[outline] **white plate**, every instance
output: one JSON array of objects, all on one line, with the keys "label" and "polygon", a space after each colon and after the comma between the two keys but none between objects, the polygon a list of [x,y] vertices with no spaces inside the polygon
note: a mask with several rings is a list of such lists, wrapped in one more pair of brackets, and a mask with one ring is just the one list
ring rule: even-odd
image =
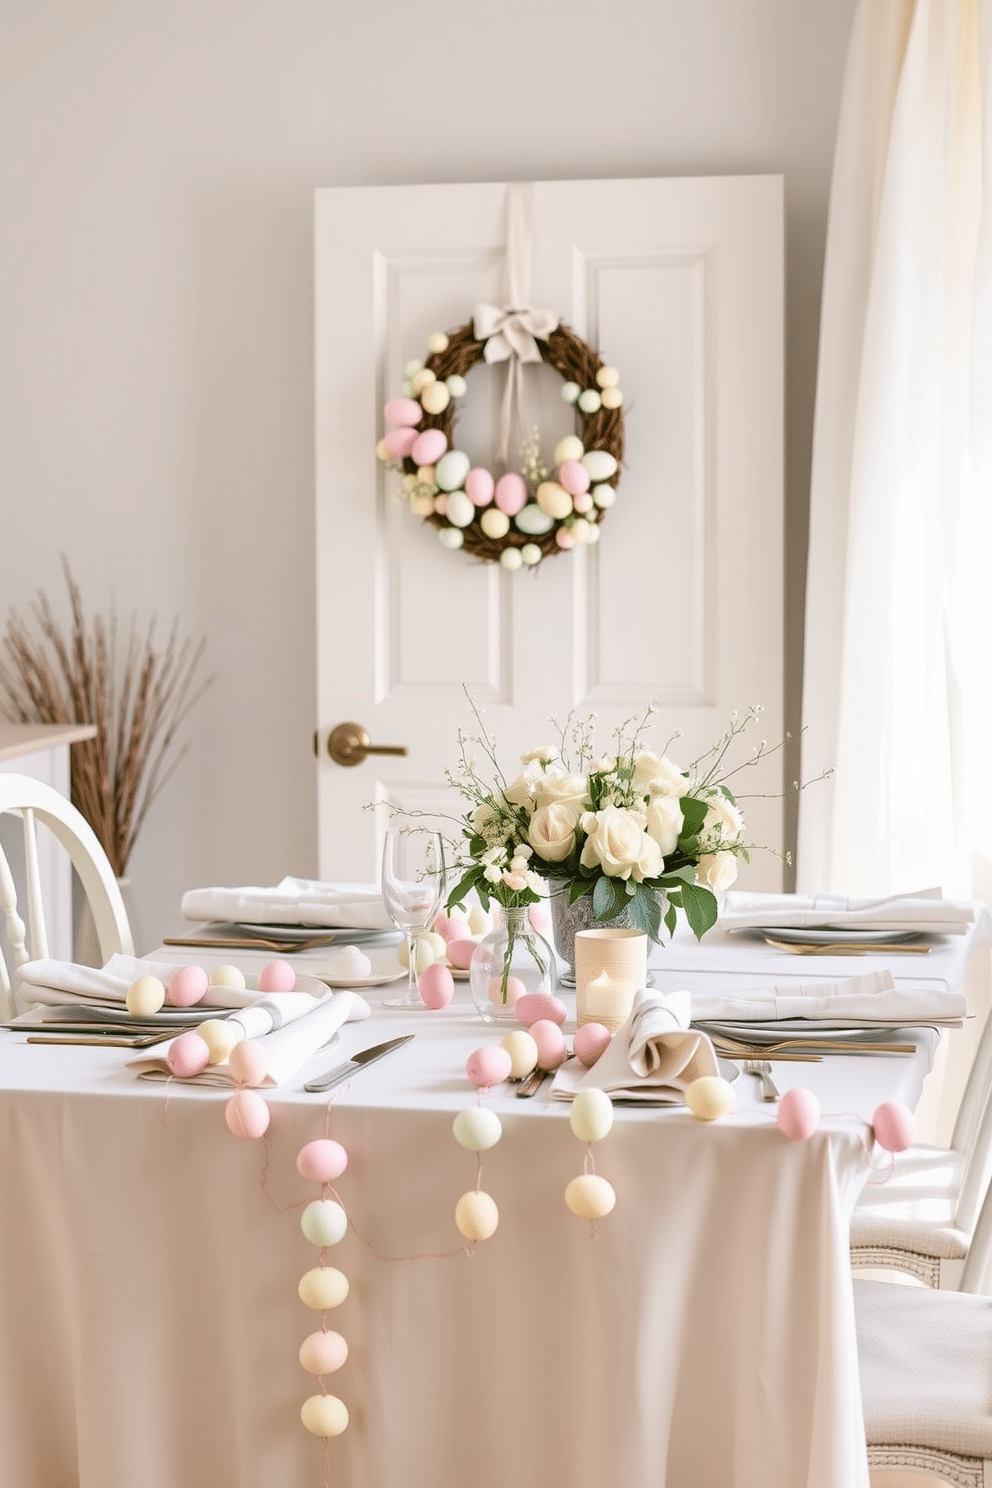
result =
[{"label": "white plate", "polygon": [[870,945],[875,944],[889,944],[917,942],[924,938],[921,932],[911,930],[897,931],[870,930],[861,928],[827,927],[814,929],[789,927],[784,928],[762,927],[759,933],[766,938],[770,937],[785,943],[800,945],[821,945],[841,943]]},{"label": "white plate", "polygon": [[368,988],[391,983],[407,978],[408,972],[401,968],[397,970],[384,973],[373,973],[365,977],[351,979],[334,977],[330,974],[321,975],[317,978],[325,985],[335,990],[355,989]]},{"label": "white plate", "polygon": [[359,944],[379,940],[397,933],[389,929],[347,928],[317,925],[236,922],[236,929],[261,938],[293,942],[326,937],[329,943]]}]

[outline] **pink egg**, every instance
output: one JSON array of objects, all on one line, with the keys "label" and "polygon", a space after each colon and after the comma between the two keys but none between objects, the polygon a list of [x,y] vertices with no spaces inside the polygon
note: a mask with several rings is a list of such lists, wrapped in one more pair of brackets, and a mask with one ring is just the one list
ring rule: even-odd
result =
[{"label": "pink egg", "polygon": [[588,490],[590,485],[590,476],[585,467],[577,461],[571,460],[566,460],[558,467],[557,482],[571,495],[581,494]]},{"label": "pink egg", "polygon": [[386,403],[384,410],[386,420],[394,425],[405,426],[412,426],[418,423],[422,415],[423,410],[419,402],[410,398],[396,398]]},{"label": "pink egg", "polygon": [[470,469],[464,480],[464,490],[476,506],[480,507],[487,506],[493,499],[495,487],[495,482],[492,475],[487,469],[480,467]]},{"label": "pink egg", "polygon": [[556,542],[559,547],[566,550],[575,546],[576,539],[570,531],[566,528],[559,528],[555,535]]},{"label": "pink egg", "polygon": [[321,1330],[310,1334],[301,1345],[299,1352],[299,1359],[302,1367],[312,1374],[320,1376],[334,1372],[342,1366],[348,1357],[348,1345],[344,1338],[334,1330]]},{"label": "pink egg", "polygon": [[564,1061],[567,1056],[567,1050],[564,1037],[558,1024],[548,1019],[542,1019],[530,1025],[530,1034],[537,1044],[538,1054],[537,1063],[540,1068],[549,1071],[557,1069]]},{"label": "pink egg", "polygon": [[441,913],[436,918],[432,929],[447,942],[470,937],[469,927],[462,921],[453,918]]},{"label": "pink egg", "polygon": [[251,1090],[239,1090],[227,1103],[225,1110],[225,1120],[230,1131],[237,1137],[247,1140],[256,1140],[262,1136],[269,1126],[270,1114],[267,1104],[257,1093]]},{"label": "pink egg", "polygon": [[489,981],[487,989],[490,1001],[495,1005],[515,1008],[516,1004],[520,997],[526,995],[526,986],[520,979],[511,975],[504,979],[501,973]]},{"label": "pink egg", "polygon": [[439,429],[432,428],[424,431],[417,437],[410,451],[411,457],[418,466],[425,466],[434,465],[447,450],[448,444],[446,435]]},{"label": "pink egg", "polygon": [[495,484],[495,497],[496,505],[509,516],[516,515],[527,504],[527,489],[523,478],[515,472],[506,472]]},{"label": "pink egg", "polygon": [[401,459],[410,454],[417,437],[416,431],[408,428],[400,428],[389,431],[385,436],[383,442],[390,455],[396,459]]},{"label": "pink egg", "polygon": [[175,973],[168,985],[168,999],[173,1005],[182,1007],[191,1006],[200,1001],[205,994],[208,986],[207,972],[199,965],[189,965],[181,968]]},{"label": "pink egg", "polygon": [[551,924],[551,914],[546,904],[542,902],[531,906],[529,912],[529,919],[534,929],[543,934],[547,931]]},{"label": "pink egg", "polygon": [[324,1138],[311,1141],[301,1148],[296,1159],[297,1170],[304,1179],[320,1182],[332,1182],[344,1172],[348,1161],[347,1152],[341,1144],[331,1139]]},{"label": "pink egg", "polygon": [[563,1025],[568,1014],[565,1004],[555,997],[539,993],[529,993],[519,997],[514,1006],[515,1015],[528,1029],[536,1022],[543,1019],[551,1021],[559,1026]]},{"label": "pink egg", "polygon": [[880,1146],[891,1153],[901,1152],[913,1145],[916,1137],[916,1125],[914,1116],[908,1108],[898,1101],[891,1101],[882,1104],[874,1112],[872,1122],[875,1137]]},{"label": "pink egg", "polygon": [[511,1072],[512,1062],[510,1054],[500,1046],[485,1046],[474,1051],[466,1062],[466,1072],[471,1082],[478,1088],[489,1088],[507,1079]]},{"label": "pink egg", "polygon": [[252,1087],[261,1085],[267,1073],[267,1059],[264,1047],[258,1040],[244,1040],[234,1046],[228,1057],[230,1072],[237,1083]]},{"label": "pink egg", "polygon": [[209,1049],[205,1040],[194,1030],[189,1030],[175,1037],[171,1044],[166,1059],[169,1068],[175,1076],[182,1078],[193,1076],[205,1069],[209,1061]]},{"label": "pink egg", "polygon": [[605,1051],[611,1041],[612,1036],[608,1028],[599,1023],[591,1022],[578,1027],[573,1042],[574,1055],[584,1067],[591,1068]]},{"label": "pink egg", "polygon": [[276,960],[267,964],[262,970],[259,976],[259,988],[262,993],[280,993],[293,991],[296,985],[296,974],[292,965],[284,960]]},{"label": "pink egg", "polygon": [[820,1105],[816,1096],[810,1090],[800,1087],[796,1087],[786,1092],[779,1101],[777,1115],[777,1123],[782,1134],[791,1141],[803,1140],[808,1138],[816,1131],[820,1117]]},{"label": "pink egg", "polygon": [[443,1009],[451,1002],[454,992],[454,982],[450,971],[443,963],[435,962],[424,969],[420,974],[419,983],[420,996],[426,1007],[435,1010]]},{"label": "pink egg", "polygon": [[449,961],[456,969],[467,970],[477,945],[476,941],[468,936],[451,939],[447,944],[447,956]]}]

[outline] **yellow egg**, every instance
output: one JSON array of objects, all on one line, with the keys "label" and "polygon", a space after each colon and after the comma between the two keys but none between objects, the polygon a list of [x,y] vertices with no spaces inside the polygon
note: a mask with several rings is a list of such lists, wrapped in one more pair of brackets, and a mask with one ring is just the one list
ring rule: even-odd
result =
[{"label": "yellow egg", "polygon": [[[414,942],[414,968],[417,976],[438,959],[430,940],[425,934],[416,938]],[[397,959],[402,967],[409,969],[409,956],[407,943],[403,941],[397,947]],[[443,949],[440,956],[444,955]]]},{"label": "yellow egg", "polygon": [[615,409],[620,407],[623,402],[623,393],[619,387],[611,386],[604,389],[601,395],[602,407],[609,409]]},{"label": "yellow egg", "polygon": [[349,1292],[349,1283],[347,1278],[339,1269],[329,1266],[319,1266],[307,1271],[300,1280],[298,1287],[298,1294],[303,1304],[315,1311],[323,1311],[335,1308],[346,1300]]},{"label": "yellow egg", "polygon": [[427,343],[428,350],[433,354],[438,354],[442,353],[447,349],[449,342],[448,336],[443,332],[433,332],[428,336]]},{"label": "yellow egg", "polygon": [[409,504],[410,510],[414,515],[425,518],[432,514],[434,509],[434,498],[428,493],[420,491],[410,497]]},{"label": "yellow egg", "polygon": [[563,487],[552,481],[544,481],[538,487],[536,493],[536,501],[538,505],[547,515],[559,520],[569,515],[573,509],[572,497]]},{"label": "yellow egg", "polygon": [[510,1074],[512,1078],[522,1078],[535,1069],[538,1056],[538,1045],[529,1032],[522,1029],[511,1031],[500,1040],[501,1045],[511,1057],[511,1069]]},{"label": "yellow egg", "polygon": [[333,1395],[316,1395],[309,1398],[301,1409],[301,1420],[306,1429],[313,1435],[326,1438],[336,1436],[345,1430],[349,1422],[348,1410],[342,1401]]},{"label": "yellow egg", "polygon": [[453,1124],[453,1131],[455,1138],[462,1147],[474,1151],[488,1150],[497,1144],[502,1135],[502,1126],[498,1115],[489,1108],[479,1106],[466,1109],[457,1115]]},{"label": "yellow egg", "polygon": [[423,367],[415,373],[411,379],[413,389],[415,394],[420,395],[426,387],[436,381],[436,374],[428,368]]},{"label": "yellow egg", "polygon": [[615,367],[609,366],[602,366],[597,370],[596,377],[596,381],[600,388],[604,389],[617,386],[619,382],[619,372]]},{"label": "yellow egg", "polygon": [[512,572],[518,570],[522,567],[522,558],[519,548],[514,547],[505,549],[501,552],[499,561],[501,566],[506,570]]},{"label": "yellow egg", "polygon": [[384,440],[380,440],[376,445],[375,452],[378,459],[382,462],[387,462],[392,459],[392,455]]},{"label": "yellow egg", "polygon": [[568,460],[580,460],[585,451],[582,440],[577,435],[569,435],[561,439],[555,447],[553,458],[554,465],[558,466]]},{"label": "yellow egg", "polygon": [[708,1121],[716,1120],[732,1111],[735,1106],[735,1094],[729,1082],[719,1076],[703,1076],[692,1082],[687,1088],[685,1094],[686,1107],[697,1120]]},{"label": "yellow egg", "polygon": [[567,1186],[565,1192],[565,1202],[570,1211],[578,1217],[588,1219],[595,1219],[603,1217],[612,1211],[616,1201],[616,1193],[607,1180],[596,1174],[582,1174],[573,1179]]},{"label": "yellow egg", "polygon": [[160,979],[150,974],[138,978],[129,988],[126,995],[126,1004],[128,1012],[134,1016],[146,1018],[152,1016],[160,1011],[165,1001],[165,987]]},{"label": "yellow egg", "polygon": [[597,1088],[590,1088],[579,1092],[573,1100],[569,1116],[570,1126],[575,1136],[581,1141],[596,1142],[603,1139],[611,1129],[615,1118],[612,1102],[606,1092]]},{"label": "yellow egg", "polygon": [[234,1047],[243,1037],[243,1030],[235,1024],[219,1019],[208,1019],[198,1025],[197,1031],[206,1044],[209,1052],[209,1064],[215,1065],[226,1061]]},{"label": "yellow egg", "polygon": [[420,394],[420,402],[427,413],[435,415],[442,413],[449,404],[451,395],[444,382],[434,381],[427,385]]},{"label": "yellow egg", "polygon": [[[475,937],[481,937],[489,934],[493,927],[493,918],[491,913],[478,905],[473,905],[468,912],[467,923],[471,934]],[[452,910],[452,917],[464,918],[463,914],[458,917]]]},{"label": "yellow egg", "polygon": [[467,1239],[473,1242],[490,1238],[498,1226],[498,1209],[492,1198],[484,1192],[473,1190],[463,1195],[458,1201],[455,1211],[455,1223],[460,1233]]},{"label": "yellow egg", "polygon": [[503,537],[508,532],[510,525],[510,517],[500,509],[495,507],[488,507],[482,513],[480,520],[480,525],[485,534],[493,540],[497,540]]},{"label": "yellow egg", "polygon": [[244,974],[234,966],[225,964],[212,968],[209,973],[208,980],[210,985],[235,989],[245,989],[246,981]]}]

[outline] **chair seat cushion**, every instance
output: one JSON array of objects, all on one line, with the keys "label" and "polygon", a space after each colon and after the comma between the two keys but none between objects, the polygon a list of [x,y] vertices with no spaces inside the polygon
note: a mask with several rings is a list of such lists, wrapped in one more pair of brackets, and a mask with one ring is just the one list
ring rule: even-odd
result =
[{"label": "chair seat cushion", "polygon": [[992,1458],[992,1298],[856,1278],[854,1284],[862,1390],[868,1445],[920,1445],[977,1458]]},{"label": "chair seat cushion", "polygon": [[871,1182],[861,1194],[852,1217],[850,1244],[852,1251],[890,1249],[949,1259],[962,1259],[967,1253],[969,1237],[954,1223],[963,1171],[963,1160],[959,1153],[942,1149],[918,1147],[897,1155],[891,1174],[883,1181]]}]

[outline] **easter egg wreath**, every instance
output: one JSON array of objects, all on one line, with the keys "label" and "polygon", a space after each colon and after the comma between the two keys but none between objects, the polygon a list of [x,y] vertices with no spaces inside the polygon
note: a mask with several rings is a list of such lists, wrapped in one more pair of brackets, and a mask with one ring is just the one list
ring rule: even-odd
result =
[{"label": "easter egg wreath", "polygon": [[401,494],[413,513],[437,529],[441,544],[510,570],[536,566],[547,556],[599,539],[602,519],[614,502],[624,451],[623,399],[618,372],[568,327],[560,323],[533,339],[541,359],[563,376],[562,399],[576,408],[577,432],[558,441],[551,469],[542,464],[538,430],[523,450],[524,471],[496,474],[485,466],[473,466],[468,455],[452,444],[458,404],[467,391],[466,374],[487,356],[487,337],[477,335],[477,320],[449,332],[430,335],[426,360],[407,362],[402,396],[386,403],[385,416],[392,427],[376,447],[378,460],[402,474]]}]

